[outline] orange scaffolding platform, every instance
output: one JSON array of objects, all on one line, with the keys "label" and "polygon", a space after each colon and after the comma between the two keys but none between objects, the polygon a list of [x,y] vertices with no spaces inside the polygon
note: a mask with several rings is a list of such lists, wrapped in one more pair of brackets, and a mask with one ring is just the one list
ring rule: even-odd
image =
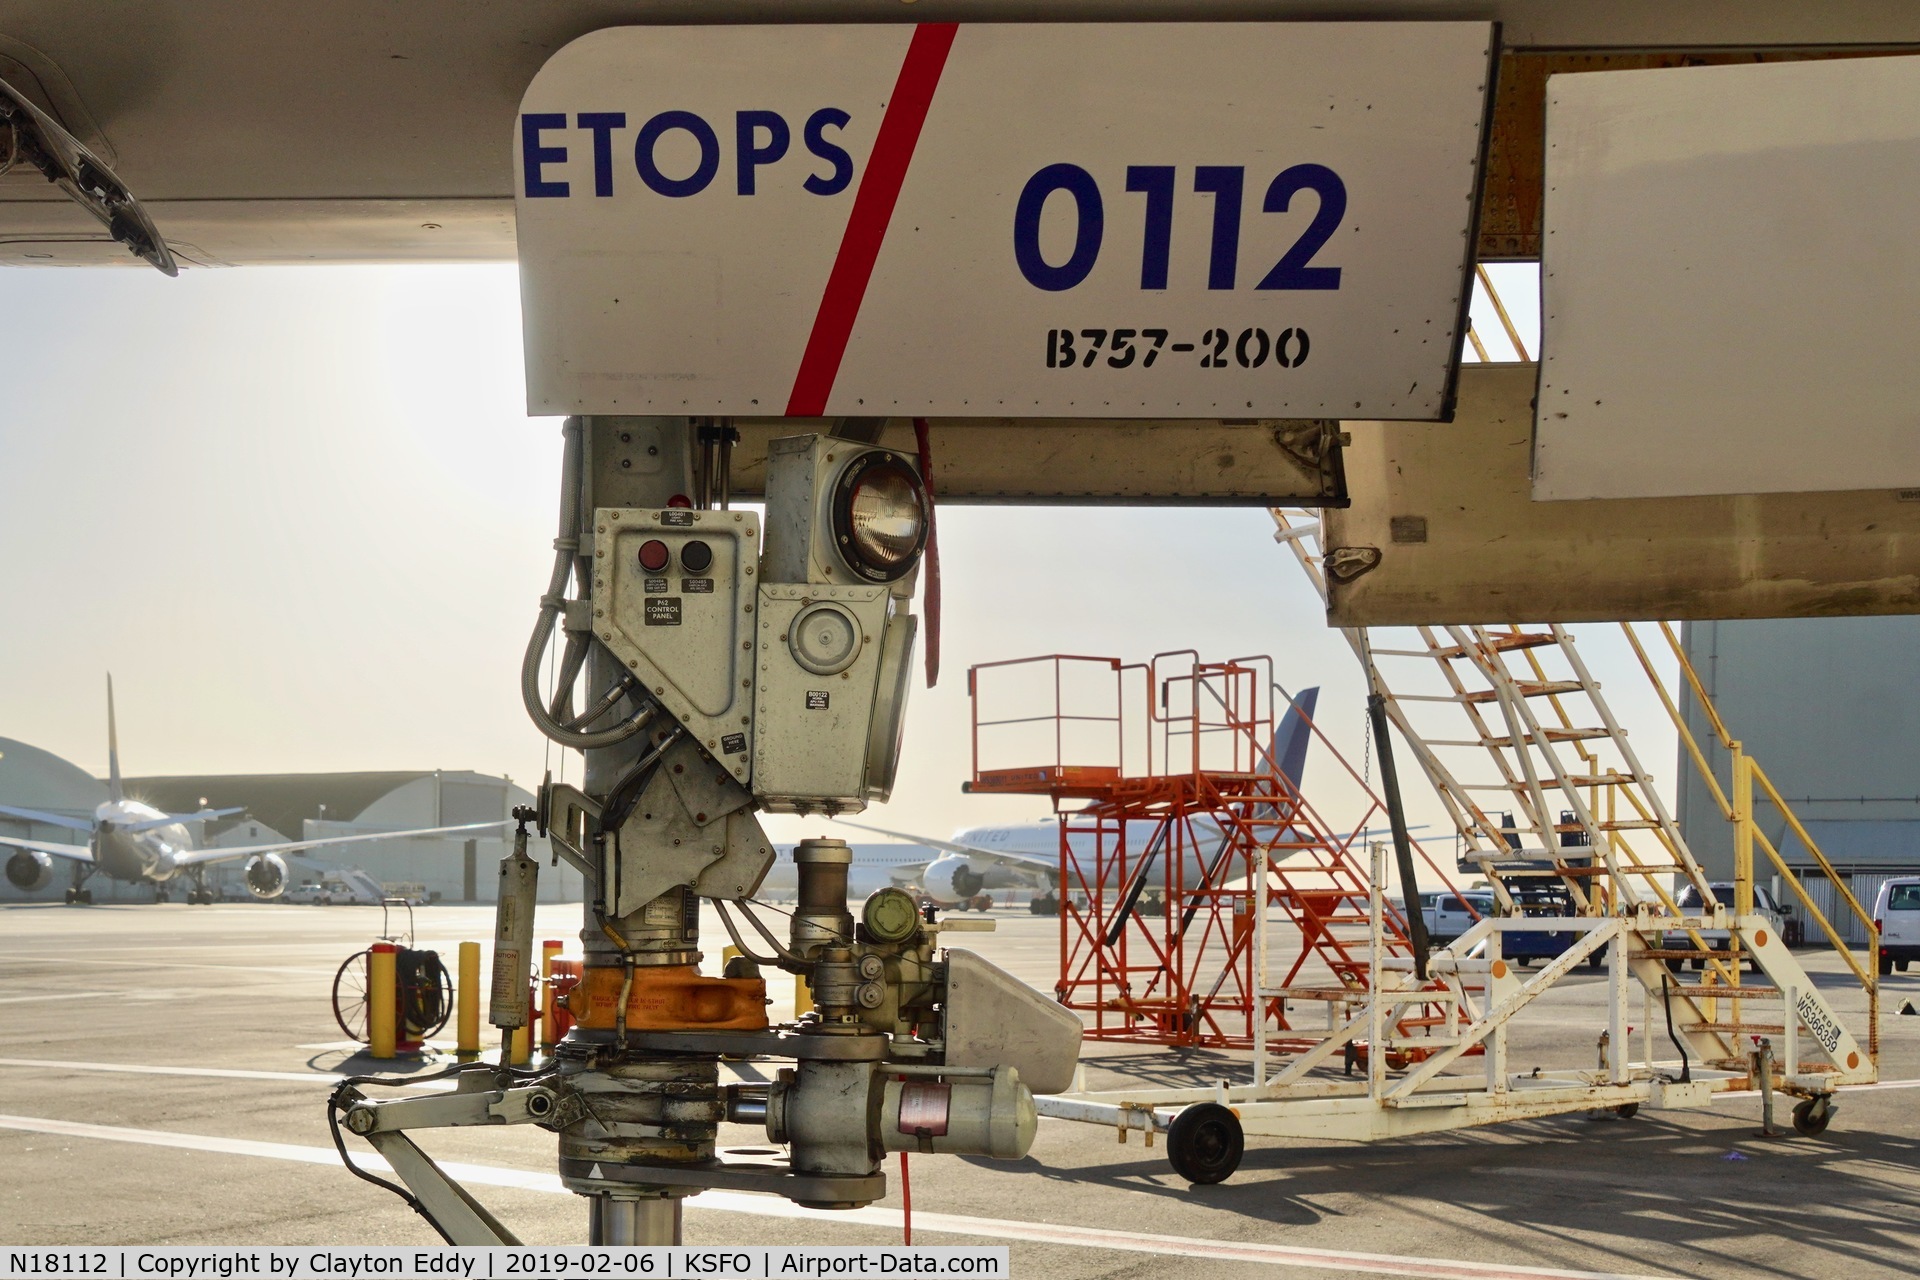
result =
[{"label": "orange scaffolding platform", "polygon": [[[1303,1051],[1323,1041],[1327,1022],[1366,990],[1372,954],[1366,840],[1385,836],[1386,805],[1314,727],[1308,699],[1291,700],[1278,689],[1269,657],[1204,662],[1191,650],[1136,664],[1071,654],[981,664],[968,672],[973,718],[972,793],[1048,795],[1060,820],[1058,1000],[1086,1016],[1091,1038],[1177,1046]],[[1299,770],[1309,744],[1358,795],[1358,822],[1336,829],[1306,800]],[[1415,1001],[1401,1007],[1400,1035],[1444,1034],[1449,1010]],[[1412,950],[1399,906],[1388,899],[1380,938],[1384,960],[1411,962]],[[1458,890],[1447,870],[1419,849],[1423,889]]]}]

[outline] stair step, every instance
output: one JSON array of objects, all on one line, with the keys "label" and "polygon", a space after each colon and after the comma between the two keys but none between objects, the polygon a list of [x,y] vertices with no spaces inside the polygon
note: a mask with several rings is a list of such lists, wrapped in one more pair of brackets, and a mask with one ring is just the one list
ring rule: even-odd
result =
[{"label": "stair step", "polygon": [[[1581,691],[1585,687],[1575,680],[1556,681],[1514,681],[1515,690],[1520,696],[1529,698],[1554,696],[1565,693]],[[1494,689],[1472,691],[1460,696],[1460,700],[1472,704],[1490,704],[1498,701],[1498,694]]]},{"label": "stair step", "polygon": [[1763,999],[1774,1000],[1781,999],[1784,993],[1778,988],[1767,986],[1741,986],[1698,984],[1677,984],[1668,989],[1675,993],[1689,996],[1731,999]]},{"label": "stair step", "polygon": [[1786,1032],[1783,1024],[1760,1024],[1741,1022],[1704,1022],[1682,1025],[1681,1030],[1717,1032],[1740,1035],[1746,1034],[1783,1036]]},{"label": "stair step", "polygon": [[[1514,651],[1552,645],[1556,643],[1556,637],[1550,633],[1520,633],[1489,637],[1489,643],[1484,646],[1498,652]],[[1396,651],[1408,656],[1425,656],[1434,658],[1455,660],[1468,657],[1470,652],[1480,650],[1483,646],[1476,645],[1473,650],[1458,645],[1434,648],[1424,655],[1410,651]]]},{"label": "stair step", "polygon": [[1652,959],[1733,959],[1733,952],[1725,950],[1649,947],[1635,952],[1635,956],[1642,956]]}]

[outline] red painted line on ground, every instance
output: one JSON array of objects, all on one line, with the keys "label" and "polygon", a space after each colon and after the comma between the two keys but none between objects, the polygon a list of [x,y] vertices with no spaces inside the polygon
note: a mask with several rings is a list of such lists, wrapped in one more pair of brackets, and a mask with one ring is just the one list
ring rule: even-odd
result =
[{"label": "red painted line on ground", "polygon": [[898,78],[882,118],[792,389],[785,414],[791,417],[822,417],[935,91],[957,31],[957,23],[917,24]]}]

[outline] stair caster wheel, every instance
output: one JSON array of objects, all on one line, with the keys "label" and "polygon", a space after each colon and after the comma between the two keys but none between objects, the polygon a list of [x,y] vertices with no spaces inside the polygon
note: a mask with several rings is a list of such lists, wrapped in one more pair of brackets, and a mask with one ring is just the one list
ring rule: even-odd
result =
[{"label": "stair caster wheel", "polygon": [[1799,1134],[1806,1137],[1815,1137],[1824,1133],[1828,1126],[1835,1107],[1830,1097],[1821,1097],[1802,1101],[1793,1108],[1792,1115],[1793,1128]]},{"label": "stair caster wheel", "polygon": [[1616,1106],[1613,1110],[1615,1115],[1622,1119],[1630,1119],[1637,1115],[1640,1105],[1637,1101]]},{"label": "stair caster wheel", "polygon": [[1192,1184],[1209,1185],[1225,1181],[1237,1168],[1244,1153],[1244,1135],[1239,1119],[1231,1109],[1216,1103],[1201,1103],[1183,1109],[1173,1120],[1167,1132],[1168,1158],[1175,1172]]}]

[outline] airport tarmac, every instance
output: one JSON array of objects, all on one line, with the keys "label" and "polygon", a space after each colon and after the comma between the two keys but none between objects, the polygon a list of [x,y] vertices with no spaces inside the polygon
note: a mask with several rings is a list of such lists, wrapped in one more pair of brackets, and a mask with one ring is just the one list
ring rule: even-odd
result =
[{"label": "airport tarmac", "polygon": [[[1045,1120],[1029,1158],[1016,1163],[927,1156],[911,1161],[915,1244],[1012,1244],[1016,1276],[1148,1276],[1197,1265],[1209,1276],[1366,1274],[1474,1278],[1537,1276],[1912,1276],[1920,1243],[1920,1019],[1892,1013],[1920,990],[1919,973],[1884,979],[1882,1086],[1850,1092],[1822,1138],[1758,1138],[1758,1098],[1721,1099],[1710,1111],[1643,1112],[1633,1120],[1566,1118],[1368,1146],[1252,1140],[1239,1173],[1222,1186],[1191,1188],[1136,1137],[1121,1147],[1109,1130]],[[332,1150],[323,1109],[329,1074],[367,1066],[351,1056],[327,1007],[334,968],[380,932],[377,908],[179,906],[0,906],[0,1241],[12,1244],[432,1244],[435,1233],[396,1198],[348,1175]],[[586,1209],[555,1180],[553,1137],[535,1128],[430,1131],[422,1142],[527,1243],[576,1243],[584,1237]],[[767,1197],[711,1193],[689,1202],[684,1227],[688,1244],[892,1243],[901,1239],[898,1163],[889,1160],[890,1197],[855,1214],[813,1213]],[[1573,976],[1515,1041],[1512,1062],[1590,1060],[1601,978]],[[996,911],[998,933],[958,939],[1043,988],[1051,985],[1058,941],[1055,921]],[[1095,1046],[1101,1066],[1179,1082],[1242,1074],[1234,1056]],[[432,907],[418,911],[419,945],[441,948],[490,936],[490,907]],[[573,938],[579,908],[542,907],[539,937]],[[1824,985],[1840,986],[1838,961],[1811,951],[1801,957]],[[729,1125],[721,1142],[749,1146],[763,1135]],[[1099,1069],[1094,1088],[1119,1082]]]}]

